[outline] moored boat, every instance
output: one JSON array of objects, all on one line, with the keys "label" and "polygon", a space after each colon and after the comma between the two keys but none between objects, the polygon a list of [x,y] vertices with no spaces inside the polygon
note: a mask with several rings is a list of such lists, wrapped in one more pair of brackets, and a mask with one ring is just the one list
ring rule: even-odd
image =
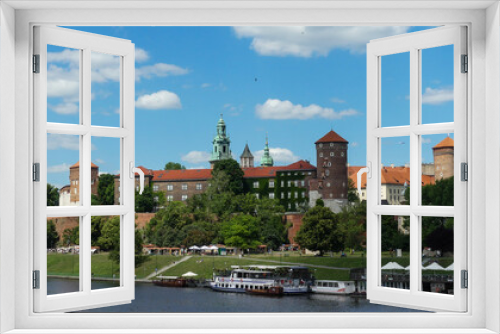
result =
[{"label": "moored boat", "polygon": [[262,288],[246,289],[246,292],[250,294],[262,295],[271,296],[282,296],[284,293],[284,288],[279,286],[273,286],[267,287],[269,286],[265,286]]},{"label": "moored boat", "polygon": [[313,293],[330,294],[348,295],[354,293],[356,289],[354,281],[344,281],[322,280],[315,280],[311,286],[311,290]]},{"label": "moored boat", "polygon": [[153,284],[157,286],[168,287],[188,287],[188,280],[184,278],[174,277],[163,276],[156,280],[153,280]]}]

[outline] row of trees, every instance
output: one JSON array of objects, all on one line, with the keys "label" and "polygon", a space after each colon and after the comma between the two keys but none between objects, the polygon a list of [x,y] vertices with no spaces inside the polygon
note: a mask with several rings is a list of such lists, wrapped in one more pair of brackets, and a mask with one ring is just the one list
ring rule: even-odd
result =
[{"label": "row of trees", "polygon": [[253,194],[243,193],[243,172],[235,160],[227,159],[216,163],[212,171],[212,177],[205,193],[193,196],[187,200],[186,205],[180,202],[173,202],[156,214],[146,226],[144,230],[144,237],[146,241],[159,246],[199,245],[221,243],[242,249],[255,248],[261,244],[265,244],[272,248],[276,248],[287,242],[286,229],[282,222],[282,217],[285,210],[279,205],[279,201],[266,198],[259,199]]}]

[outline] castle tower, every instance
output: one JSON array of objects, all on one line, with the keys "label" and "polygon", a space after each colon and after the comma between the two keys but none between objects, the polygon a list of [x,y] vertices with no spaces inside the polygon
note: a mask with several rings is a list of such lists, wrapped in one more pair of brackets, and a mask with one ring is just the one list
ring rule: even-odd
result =
[{"label": "castle tower", "polygon": [[240,167],[243,168],[254,167],[254,157],[249,149],[248,144],[248,142],[245,146],[244,150],[240,157]]},{"label": "castle tower", "polygon": [[271,156],[269,150],[268,142],[268,138],[266,134],[266,142],[264,150],[264,153],[261,159],[260,163],[262,167],[272,167],[274,164],[273,158]]},{"label": "castle tower", "polygon": [[[79,161],[70,167],[70,203],[73,205],[77,205],[80,203],[79,199],[80,194],[79,190],[80,184],[80,168]],[[99,167],[93,163],[91,163],[91,195],[97,195],[98,184],[99,178]]]},{"label": "castle tower", "polygon": [[454,141],[451,137],[447,137],[439,143],[433,147],[435,179],[435,181],[448,178],[454,176]]},{"label": "castle tower", "polygon": [[217,133],[213,140],[213,149],[210,161],[212,169],[215,162],[226,159],[231,159],[232,157],[230,146],[230,141],[229,136],[226,135],[226,125],[223,119],[221,113],[221,117],[217,124]]},{"label": "castle tower", "polygon": [[348,187],[348,177],[347,158],[348,142],[332,130],[315,142],[317,154],[317,165],[318,191],[324,201],[326,206],[330,207],[334,212],[338,212],[342,205],[347,203]]}]

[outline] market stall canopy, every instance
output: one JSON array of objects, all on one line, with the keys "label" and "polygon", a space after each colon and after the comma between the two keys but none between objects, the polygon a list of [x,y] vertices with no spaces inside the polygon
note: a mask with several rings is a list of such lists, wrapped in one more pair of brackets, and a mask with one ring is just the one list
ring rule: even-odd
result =
[{"label": "market stall canopy", "polygon": [[209,250],[210,248],[209,247],[204,245],[205,246],[203,246],[199,249],[204,250]]},{"label": "market stall canopy", "polygon": [[200,250],[200,248],[198,246],[194,245],[190,247],[189,246],[189,250]]},{"label": "market stall canopy", "polygon": [[395,262],[389,262],[380,269],[385,270],[401,270],[405,269],[404,267]]},{"label": "market stall canopy", "polygon": [[452,263],[452,264],[444,269],[445,270],[449,271],[453,271],[454,269],[454,263]]},{"label": "market stall canopy", "polygon": [[199,275],[190,271],[182,275],[182,277],[192,277],[197,276]]},{"label": "market stall canopy", "polygon": [[422,269],[425,270],[444,270],[444,268],[440,265],[437,263],[435,262],[430,265]]},{"label": "market stall canopy", "polygon": [[218,250],[219,248],[217,246],[213,245],[208,248],[210,250]]}]

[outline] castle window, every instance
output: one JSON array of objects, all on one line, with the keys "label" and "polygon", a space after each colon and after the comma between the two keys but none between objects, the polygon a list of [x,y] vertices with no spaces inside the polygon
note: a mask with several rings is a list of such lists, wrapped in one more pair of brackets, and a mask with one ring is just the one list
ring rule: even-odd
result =
[{"label": "castle window", "polygon": [[201,183],[197,183],[196,186],[196,190],[202,190],[202,184]]},{"label": "castle window", "polygon": [[257,193],[256,192],[255,196],[258,200],[259,198],[259,194]]},{"label": "castle window", "polygon": [[168,185],[167,186],[167,191],[172,191],[173,190],[173,186],[174,185],[170,184]]},{"label": "castle window", "polygon": [[288,197],[286,198],[292,198],[292,196],[291,192],[288,192]]},{"label": "castle window", "polygon": [[168,203],[169,202],[173,201],[173,195],[168,195],[167,198]]},{"label": "castle window", "polygon": [[332,163],[331,165],[331,162],[328,162],[327,166],[328,164],[328,167],[331,167]]},{"label": "castle window", "polygon": [[274,188],[274,181],[269,181],[269,188]]},{"label": "castle window", "polygon": [[186,201],[188,197],[188,195],[184,195],[186,194],[182,195],[182,201]]},{"label": "castle window", "polygon": [[154,199],[155,202],[158,202],[158,198],[159,200],[158,196],[155,196]]},{"label": "castle window", "polygon": [[330,172],[327,168],[325,171],[325,175],[328,176],[330,175]]},{"label": "castle window", "polygon": [[187,184],[182,184],[182,190],[187,190],[188,186]]},{"label": "castle window", "polygon": [[331,185],[329,182],[325,185],[328,187],[332,186]]},{"label": "castle window", "polygon": [[299,193],[297,192],[295,192],[295,198],[298,198],[299,197]]},{"label": "castle window", "polygon": [[334,152],[330,152],[330,156],[333,157],[335,156]]},{"label": "castle window", "polygon": [[291,182],[293,181],[288,181],[287,184],[288,187],[291,187]]},{"label": "castle window", "polygon": [[259,188],[259,182],[257,181],[253,183],[253,188]]},{"label": "castle window", "polygon": [[217,153],[217,146],[215,146],[214,149],[215,153]]},{"label": "castle window", "polygon": [[[158,185],[153,185],[153,191],[156,191],[154,192],[158,191],[159,187]],[[137,188],[139,188],[138,186]]]},{"label": "castle window", "polygon": [[323,152],[320,152],[319,156],[322,157],[323,157]]},{"label": "castle window", "polygon": [[281,199],[284,199],[285,197],[285,193],[281,193]]},{"label": "castle window", "polygon": [[320,142],[319,147],[322,148],[323,146],[322,142],[321,144]]},{"label": "castle window", "polygon": [[273,193],[269,193],[269,199],[274,199],[275,198],[275,194]]},{"label": "castle window", "polygon": [[295,188],[296,187],[300,186],[299,185],[299,181],[298,180],[294,181]]},{"label": "castle window", "polygon": [[223,149],[223,153],[226,153],[226,147],[224,144]]},{"label": "castle window", "polygon": [[333,147],[335,145],[332,143],[330,143],[330,147]]},{"label": "castle window", "polygon": [[341,156],[344,157],[345,153],[343,152],[341,152]]},{"label": "castle window", "polygon": [[281,187],[284,187],[285,186],[284,181],[281,181]]},{"label": "castle window", "polygon": [[304,187],[305,186],[305,182],[303,179],[301,182],[301,186]]}]

